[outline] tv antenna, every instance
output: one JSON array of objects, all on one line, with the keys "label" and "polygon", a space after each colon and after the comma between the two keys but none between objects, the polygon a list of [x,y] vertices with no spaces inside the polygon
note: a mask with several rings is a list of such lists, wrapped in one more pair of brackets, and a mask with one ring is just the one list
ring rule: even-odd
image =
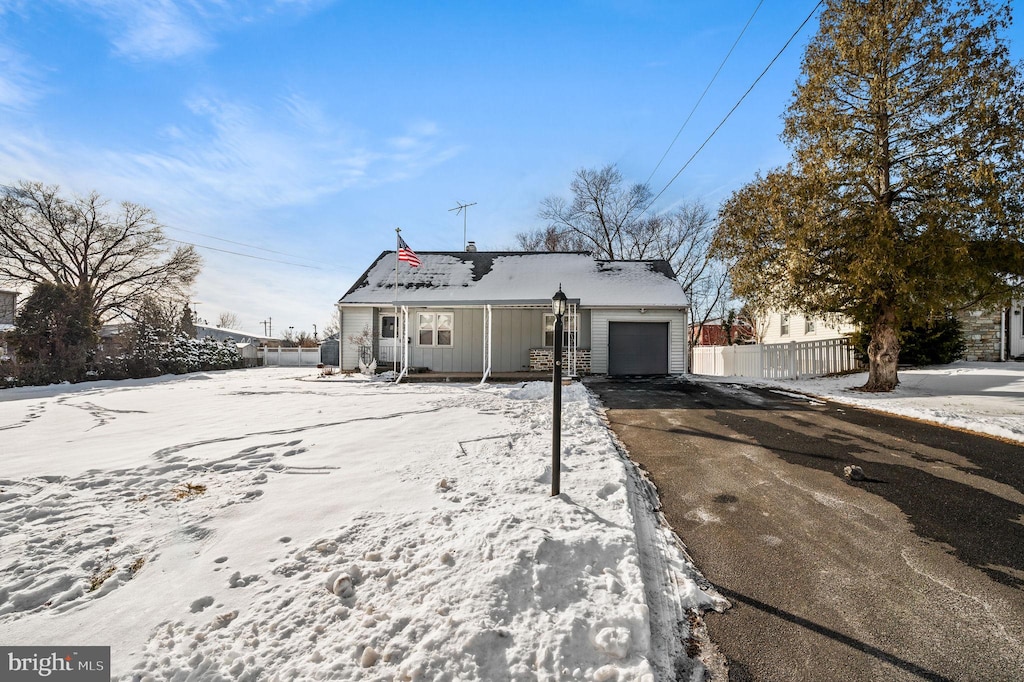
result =
[{"label": "tv antenna", "polygon": [[464,249],[467,247],[467,226],[468,208],[471,206],[476,205],[476,202],[466,204],[459,202],[457,206],[448,211],[456,211],[456,215],[462,213],[464,217]]}]

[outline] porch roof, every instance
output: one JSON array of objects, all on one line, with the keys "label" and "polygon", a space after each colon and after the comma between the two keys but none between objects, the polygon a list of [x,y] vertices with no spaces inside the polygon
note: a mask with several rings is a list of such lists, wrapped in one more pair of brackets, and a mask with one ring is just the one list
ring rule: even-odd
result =
[{"label": "porch roof", "polygon": [[396,297],[396,259],[394,251],[384,251],[370,267],[339,301],[340,305],[414,305],[418,306],[495,305],[550,305],[550,298],[560,286],[572,302],[588,307],[686,308],[689,303],[668,262],[663,260],[625,261],[600,260],[581,252],[417,252],[422,265],[416,269],[403,262],[398,264],[399,289]]}]

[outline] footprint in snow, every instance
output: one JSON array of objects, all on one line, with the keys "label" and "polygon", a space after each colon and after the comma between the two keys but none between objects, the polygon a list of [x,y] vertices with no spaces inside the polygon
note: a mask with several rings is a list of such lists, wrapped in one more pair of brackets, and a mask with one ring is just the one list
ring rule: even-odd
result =
[{"label": "footprint in snow", "polygon": [[193,601],[190,606],[191,613],[199,613],[214,603],[214,598],[211,596],[205,596]]}]

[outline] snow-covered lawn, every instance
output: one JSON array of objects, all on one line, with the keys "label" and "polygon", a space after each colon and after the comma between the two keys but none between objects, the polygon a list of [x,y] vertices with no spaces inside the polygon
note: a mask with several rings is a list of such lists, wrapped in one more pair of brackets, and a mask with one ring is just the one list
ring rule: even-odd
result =
[{"label": "snow-covered lawn", "polygon": [[[653,514],[650,489],[623,459],[590,394],[579,384],[564,389],[562,497],[550,498],[550,383],[519,386],[396,385],[317,377],[315,369],[252,370],[0,391],[0,643],[7,645],[111,645],[114,679],[363,680],[624,680],[667,679],[687,640],[687,612],[721,605]],[[683,667],[699,679],[702,666],[684,660]]]},{"label": "snow-covered lawn", "polygon": [[758,385],[808,394],[838,402],[916,418],[1017,441],[1024,442],[1024,363],[1014,362],[993,363],[975,362],[959,362],[949,365],[899,371],[900,386],[892,393],[863,393],[852,389],[866,384],[866,372],[844,376],[797,380],[758,380],[733,377],[696,377],[702,381],[732,384],[740,383]]}]

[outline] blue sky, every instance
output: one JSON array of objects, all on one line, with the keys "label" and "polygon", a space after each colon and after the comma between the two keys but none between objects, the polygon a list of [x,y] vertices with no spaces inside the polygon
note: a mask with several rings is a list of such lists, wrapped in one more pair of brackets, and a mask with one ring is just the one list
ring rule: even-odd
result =
[{"label": "blue sky", "polygon": [[[626,0],[547,2],[336,2],[317,0],[0,0],[0,182],[39,180],[81,194],[94,189],[113,201],[130,200],[152,207],[172,238],[256,256],[265,261],[201,248],[206,264],[195,291],[199,314],[212,322],[221,311],[235,312],[246,330],[263,332],[262,321],[272,317],[275,336],[288,327],[307,330],[328,324],[333,304],[382,250],[394,248],[396,225],[416,251],[462,249],[463,218],[448,210],[460,202],[477,202],[468,213],[468,235],[483,249],[509,249],[517,232],[540,226],[536,211],[544,196],[566,193],[575,169],[616,163],[629,181],[646,181],[754,9],[758,0],[715,3]],[[817,24],[813,19],[712,141],[662,196],[655,209],[698,197],[714,208],[757,172],[785,163],[789,153],[779,141],[780,119],[797,78],[803,48]],[[676,173],[816,5],[817,0],[765,0],[723,71],[650,183],[657,192]],[[1010,45],[1019,59],[1018,29]]]}]

